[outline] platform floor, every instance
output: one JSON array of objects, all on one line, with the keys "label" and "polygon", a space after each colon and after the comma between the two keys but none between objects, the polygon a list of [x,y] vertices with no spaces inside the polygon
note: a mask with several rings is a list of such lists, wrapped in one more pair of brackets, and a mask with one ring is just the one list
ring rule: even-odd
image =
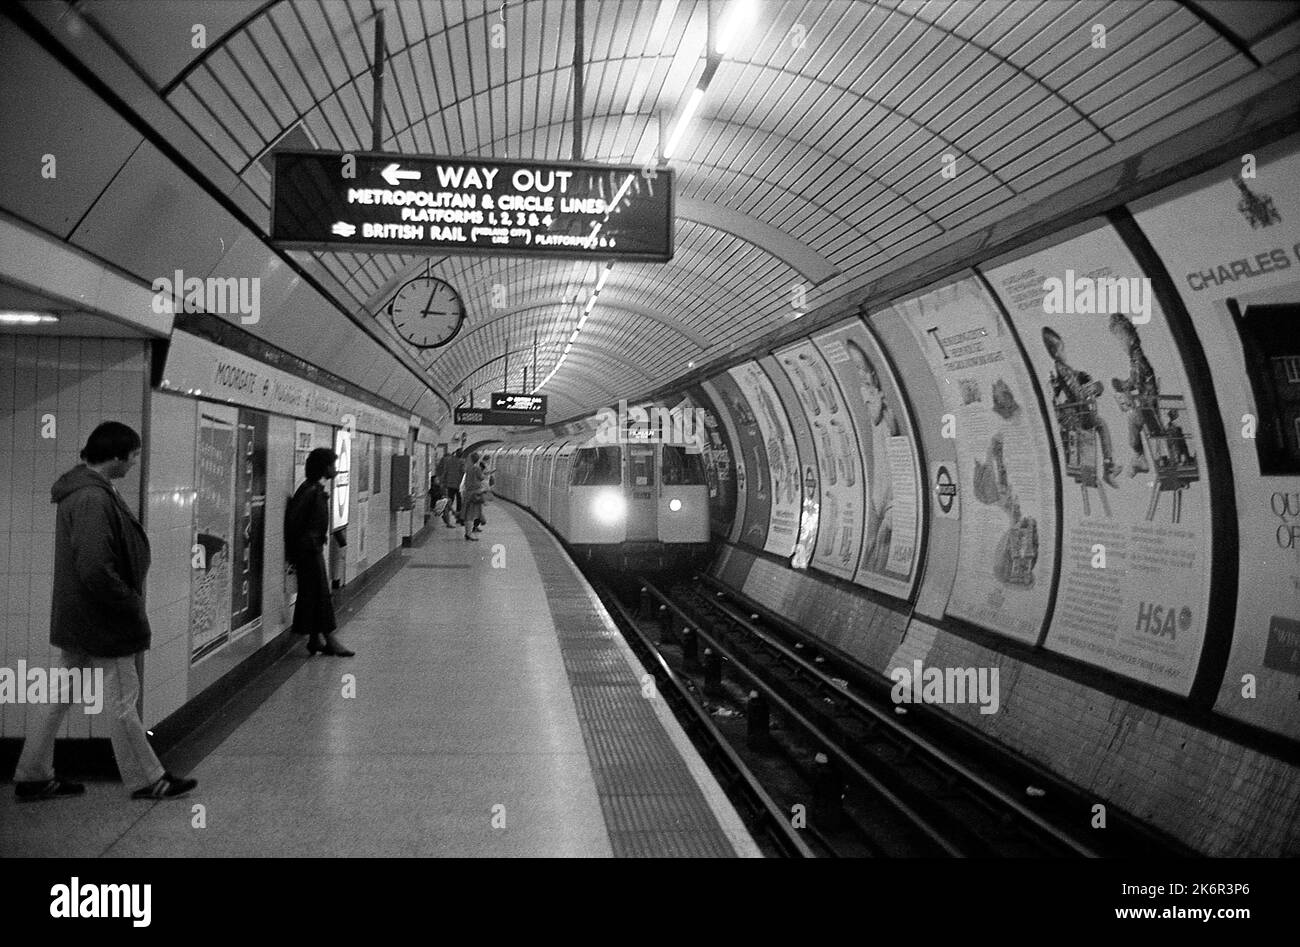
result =
[{"label": "platform floor", "polygon": [[[403,551],[404,564],[342,624],[340,639],[358,652],[355,658],[308,657],[300,643],[271,670],[283,679],[243,721],[196,761],[199,789],[187,799],[163,802],[132,801],[121,783],[91,783],[84,797],[18,806],[8,786],[0,795],[0,856],[324,856],[758,856],[758,848],[661,699],[643,696],[643,670],[560,545],[529,514],[507,503],[493,503],[480,543],[468,543],[438,522],[421,546]],[[349,675],[355,675],[355,697],[344,697]],[[207,827],[196,827],[199,805]]]}]

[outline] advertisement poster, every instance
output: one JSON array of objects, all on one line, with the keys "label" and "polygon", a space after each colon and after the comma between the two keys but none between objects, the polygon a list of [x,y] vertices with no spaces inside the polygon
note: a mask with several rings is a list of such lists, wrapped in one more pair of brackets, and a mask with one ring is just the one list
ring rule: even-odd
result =
[{"label": "advertisement poster", "polygon": [[798,531],[790,564],[793,569],[807,569],[815,550],[819,518],[819,481],[811,428],[798,405],[798,397],[776,358],[769,355],[762,358],[759,363],[777,396],[776,404],[789,427],[796,451],[795,455],[800,465],[796,470],[802,496]]},{"label": "advertisement poster", "polygon": [[862,464],[851,419],[829,367],[811,341],[804,341],[777,352],[777,358],[794,388],[813,432],[819,474],[820,518],[817,542],[810,565],[850,581],[856,573],[864,527]]},{"label": "advertisement poster", "polygon": [[352,438],[352,448],[357,457],[353,469],[355,475],[353,485],[359,500],[363,494],[368,494],[371,489],[371,464],[372,436],[366,433],[356,432]]},{"label": "advertisement poster", "polygon": [[1209,485],[1201,454],[1200,424],[1184,368],[1166,319],[1136,262],[1113,227],[1103,225],[1065,242],[986,272],[1024,343],[1048,405],[1062,469],[1062,566],[1056,606],[1046,642],[1048,648],[1178,694],[1190,692],[1204,638],[1210,583]]},{"label": "advertisement poster", "polygon": [[[754,526],[748,494],[749,489],[746,452],[733,416],[733,408],[718,390],[717,383],[722,380],[731,381],[724,375],[719,375],[701,384],[701,389],[715,407],[721,430],[730,449],[729,454],[732,474],[735,486],[735,510],[727,540],[733,543],[740,542],[748,527]],[[766,519],[765,515],[761,529],[765,529]]]},{"label": "advertisement poster", "polygon": [[265,531],[268,415],[240,408],[238,416],[235,480],[235,523],[233,532],[231,642],[262,628],[262,592]]},{"label": "advertisement poster", "polygon": [[291,493],[295,490],[301,478],[305,476],[305,464],[307,456],[315,446],[314,437],[316,426],[313,422],[297,420],[294,422],[295,428],[295,460],[289,487]]},{"label": "advertisement poster", "polygon": [[335,429],[335,441],[334,450],[337,456],[335,467],[337,474],[332,482],[331,497],[331,530],[336,530],[348,526],[350,510],[350,484],[353,436],[347,429]]},{"label": "advertisement poster", "polygon": [[756,362],[747,362],[728,371],[751,408],[757,423],[768,463],[767,472],[770,482],[770,510],[764,551],[787,558],[793,554],[798,533],[802,492],[798,458],[792,433],[776,393],[764,370]]},{"label": "advertisement poster", "polygon": [[197,664],[225,646],[231,640],[232,572],[237,409],[200,403],[196,471],[196,495],[193,507],[193,523],[196,548],[191,570],[190,622],[191,664]]},{"label": "advertisement poster", "polygon": [[957,570],[946,613],[1023,642],[1037,643],[1046,617],[1055,565],[1055,485],[1048,434],[1022,356],[995,303],[976,278],[968,278],[892,306],[909,328],[929,363],[944,401],[945,416],[922,422],[939,425],[956,446],[957,462],[948,476],[958,481],[953,508],[961,515]]},{"label": "advertisement poster", "polygon": [[854,319],[812,338],[839,384],[856,437],[864,473],[863,482],[866,505],[866,526],[855,581],[859,584],[906,599],[911,593],[919,547],[920,509],[918,497],[919,465],[911,422],[890,367],[864,322]]},{"label": "advertisement poster", "polygon": [[1209,361],[1233,470],[1239,543],[1237,608],[1229,657],[1216,711],[1300,740],[1300,563],[1300,139],[1256,152],[1254,177],[1244,179],[1241,160],[1131,206],[1134,217],[1164,263],[1184,303]]},{"label": "advertisement poster", "polygon": [[687,391],[686,400],[689,407],[703,409],[705,426],[703,453],[706,477],[709,489],[710,526],[712,533],[725,536],[730,533],[736,510],[737,492],[734,474],[734,467],[724,429],[718,414],[711,401],[697,386]]}]

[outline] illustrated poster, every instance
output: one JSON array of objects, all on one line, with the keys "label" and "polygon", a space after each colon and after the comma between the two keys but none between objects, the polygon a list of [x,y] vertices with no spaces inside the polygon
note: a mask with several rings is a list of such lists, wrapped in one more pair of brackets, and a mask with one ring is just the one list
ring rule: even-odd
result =
[{"label": "illustrated poster", "polygon": [[945,416],[919,422],[939,425],[956,446],[960,534],[957,570],[946,612],[994,632],[1026,642],[1037,643],[1046,617],[1055,565],[1055,485],[1048,434],[1024,360],[995,303],[977,279],[968,277],[915,298],[895,303],[892,308],[910,328],[932,370],[946,410]]},{"label": "illustrated poster", "polygon": [[811,562],[812,567],[851,581],[856,573],[864,528],[862,464],[853,427],[838,386],[826,361],[811,341],[806,340],[776,352],[777,358],[794,388],[812,431],[817,459],[820,513],[817,542]]},{"label": "illustrated poster", "polygon": [[194,558],[191,564],[190,626],[191,664],[197,664],[228,644],[231,630],[236,432],[237,409],[200,403],[196,457],[196,495],[193,506]]},{"label": "illustrated poster", "polygon": [[1213,381],[1232,465],[1238,526],[1237,603],[1230,655],[1215,710],[1294,739],[1300,739],[1300,511],[1300,138],[1255,152],[1253,176],[1244,179],[1241,160],[1139,202],[1130,209],[1173,278],[1212,367]]},{"label": "illustrated poster", "polygon": [[856,583],[906,599],[911,592],[919,548],[920,512],[918,497],[919,465],[910,419],[889,365],[865,324],[856,318],[812,338],[834,374],[848,409],[848,421],[853,425],[864,472],[863,484],[866,503],[866,527],[855,579]]},{"label": "illustrated poster", "polygon": [[1063,525],[1061,577],[1046,647],[1177,694],[1190,692],[1204,639],[1210,584],[1209,484],[1201,449],[1200,424],[1188,379],[1165,314],[1151,294],[1148,280],[1114,228],[1104,224],[1075,238],[986,272],[1022,339],[1049,408],[1051,426],[1061,460]]},{"label": "illustrated poster", "polygon": [[766,541],[763,547],[765,551],[784,557],[792,556],[798,533],[802,493],[798,459],[793,436],[777,395],[763,369],[756,362],[747,362],[728,371],[744,396],[758,425],[768,464],[767,474],[770,481],[770,507]]}]

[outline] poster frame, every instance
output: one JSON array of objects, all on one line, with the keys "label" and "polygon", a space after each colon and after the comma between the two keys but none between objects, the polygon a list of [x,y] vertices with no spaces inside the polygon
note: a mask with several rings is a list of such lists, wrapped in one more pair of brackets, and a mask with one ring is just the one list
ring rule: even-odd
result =
[{"label": "poster frame", "polygon": [[1209,483],[1216,486],[1208,491],[1210,544],[1210,586],[1206,609],[1206,628],[1187,699],[1198,706],[1213,707],[1229,663],[1236,618],[1239,587],[1237,566],[1240,552],[1235,477],[1222,416],[1208,360],[1187,307],[1170,274],[1144,231],[1126,206],[1117,207],[1104,215],[1148,278],[1169,324],[1169,330],[1189,381],[1189,394],[1200,422],[1201,456]]}]

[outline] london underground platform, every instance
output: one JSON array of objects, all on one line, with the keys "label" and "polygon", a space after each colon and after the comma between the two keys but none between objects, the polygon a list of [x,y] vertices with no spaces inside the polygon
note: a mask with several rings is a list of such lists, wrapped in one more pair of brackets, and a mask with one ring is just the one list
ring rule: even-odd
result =
[{"label": "london underground platform", "polygon": [[460,531],[435,526],[379,589],[341,619],[341,640],[358,653],[354,658],[309,657],[299,642],[250,689],[265,696],[246,718],[205,747],[200,735],[175,750],[201,783],[186,799],[154,803],[133,801],[120,781],[90,783],[83,797],[19,806],[10,793],[0,794],[0,850],[8,856],[108,857],[409,856],[758,856],[758,847],[662,700],[642,696],[643,670],[558,542],[526,513],[504,504],[493,504],[480,543],[463,542]]}]

